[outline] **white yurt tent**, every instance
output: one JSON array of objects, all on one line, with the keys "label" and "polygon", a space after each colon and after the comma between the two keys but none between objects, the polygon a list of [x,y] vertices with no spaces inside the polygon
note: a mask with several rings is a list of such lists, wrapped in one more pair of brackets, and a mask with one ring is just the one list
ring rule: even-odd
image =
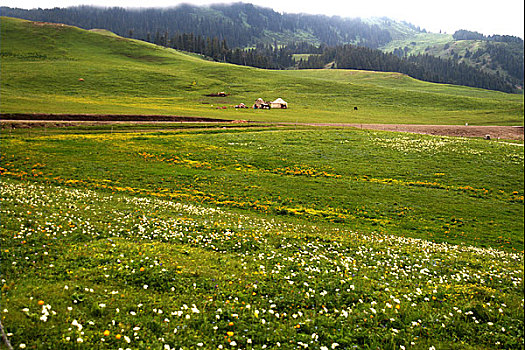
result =
[{"label": "white yurt tent", "polygon": [[257,108],[261,108],[261,106],[265,104],[265,102],[262,98],[258,98],[255,102],[255,106],[257,106]]},{"label": "white yurt tent", "polygon": [[271,109],[272,108],[288,108],[288,103],[281,98],[279,98],[274,101],[270,102]]}]

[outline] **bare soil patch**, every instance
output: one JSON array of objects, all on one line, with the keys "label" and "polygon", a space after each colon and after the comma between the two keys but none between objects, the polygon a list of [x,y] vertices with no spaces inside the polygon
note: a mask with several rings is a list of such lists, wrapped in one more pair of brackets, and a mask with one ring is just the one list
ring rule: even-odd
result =
[{"label": "bare soil patch", "polygon": [[175,116],[163,115],[112,115],[90,114],[30,114],[16,113],[10,114],[4,113],[0,115],[0,127],[3,129],[19,129],[43,127],[47,127],[51,128],[56,127],[85,126],[117,124],[135,124],[139,125],[154,124],[203,123],[217,123],[223,126],[239,124],[245,124],[242,126],[258,126],[258,124],[244,120],[234,120],[198,117]]},{"label": "bare soil patch", "polygon": [[231,120],[199,117],[174,116],[170,115],[123,115],[101,114],[53,114],[35,113],[31,114],[21,113],[1,113],[0,119],[12,121],[16,120],[25,121],[81,121],[130,122],[138,121],[145,122],[155,121],[156,122],[227,122]]}]

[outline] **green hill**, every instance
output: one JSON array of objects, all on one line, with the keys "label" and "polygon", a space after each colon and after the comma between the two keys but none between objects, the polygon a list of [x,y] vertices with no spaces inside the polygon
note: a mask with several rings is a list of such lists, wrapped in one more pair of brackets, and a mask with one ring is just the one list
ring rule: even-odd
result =
[{"label": "green hill", "polygon": [[496,42],[488,40],[457,40],[454,35],[446,34],[414,32],[406,32],[395,39],[379,48],[385,52],[390,52],[402,57],[426,54],[444,59],[450,59],[458,63],[465,63],[478,69],[486,73],[493,74],[504,79],[519,89],[523,91],[523,42],[511,41],[513,42]]},{"label": "green hill", "polygon": [[[102,113],[125,114],[162,114],[270,121],[309,122],[458,124],[523,124],[523,96],[484,90],[422,82],[397,73],[381,73],[345,70],[274,71],[210,62],[197,55],[191,55],[139,41],[64,25],[33,22],[1,17],[2,113]],[[236,110],[230,107],[241,102],[250,105],[259,97],[269,100],[281,97],[290,103],[290,109],[265,111],[257,110]],[[218,98],[204,96],[224,90],[229,96]]]},{"label": "green hill", "polygon": [[[434,82],[458,84],[507,92],[523,92],[523,40],[517,37],[502,35],[485,36],[479,33],[466,30],[457,31],[454,35],[432,33],[406,22],[399,22],[385,17],[363,18],[343,18],[336,16],[278,13],[271,9],[244,3],[198,6],[186,4],[165,8],[126,9],[117,7],[107,8],[88,6],[46,9],[27,9],[0,7],[1,15],[29,20],[67,24],[86,29],[103,28],[124,37],[138,39],[173,48],[202,53],[207,40],[224,40],[225,46],[242,50],[258,47],[258,53],[264,55],[264,59],[238,59],[239,54],[206,54],[213,57],[224,57],[227,62],[271,69],[285,69],[295,68],[298,62],[288,58],[291,54],[318,54],[322,47],[335,47],[349,44],[370,48],[379,48],[386,52],[391,52],[400,57],[424,54],[419,65],[425,67],[425,74],[398,68],[399,64],[391,62],[384,58],[378,63],[378,58],[368,57],[367,61],[375,64],[357,64],[348,68],[403,72],[417,78]],[[319,64],[308,65],[309,68],[333,67],[331,57]],[[277,58],[276,47],[285,48]],[[433,56],[448,60],[444,62],[432,60]],[[195,38],[195,42],[188,38],[182,39],[183,35]],[[268,51],[260,48],[272,46]]]}]

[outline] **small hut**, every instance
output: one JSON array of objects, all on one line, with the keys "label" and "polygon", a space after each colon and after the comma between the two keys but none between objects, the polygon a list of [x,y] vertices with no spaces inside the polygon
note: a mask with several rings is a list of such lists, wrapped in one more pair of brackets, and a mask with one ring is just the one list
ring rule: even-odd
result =
[{"label": "small hut", "polygon": [[275,108],[284,109],[288,108],[288,103],[281,98],[279,98],[274,101],[270,102],[270,104],[271,108]]},{"label": "small hut", "polygon": [[271,106],[262,99],[263,98],[258,98],[253,106],[254,109],[269,109],[270,107]]}]

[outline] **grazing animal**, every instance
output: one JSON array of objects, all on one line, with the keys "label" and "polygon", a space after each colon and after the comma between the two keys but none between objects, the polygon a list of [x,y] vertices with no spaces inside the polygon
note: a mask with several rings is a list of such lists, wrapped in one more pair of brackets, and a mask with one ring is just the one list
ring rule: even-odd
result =
[{"label": "grazing animal", "polygon": [[358,109],[357,105],[356,107],[355,105],[353,109],[355,110],[353,111],[355,111],[359,110]]}]

